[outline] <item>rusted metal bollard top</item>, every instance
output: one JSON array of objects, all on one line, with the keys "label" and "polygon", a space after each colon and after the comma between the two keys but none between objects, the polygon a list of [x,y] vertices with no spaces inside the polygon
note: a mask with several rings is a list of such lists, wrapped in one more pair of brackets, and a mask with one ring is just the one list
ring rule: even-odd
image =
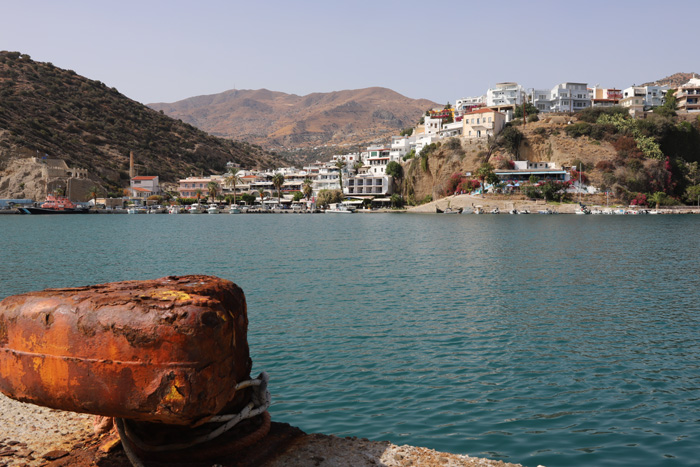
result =
[{"label": "rusted metal bollard top", "polygon": [[251,366],[247,341],[247,312],[244,292],[232,282],[211,276],[192,275],[145,281],[130,281],[75,288],[51,289],[8,297],[0,303],[0,391],[14,399],[63,410],[177,425],[194,425],[220,412],[239,409],[243,403],[241,394],[236,394],[236,384],[249,378]]}]

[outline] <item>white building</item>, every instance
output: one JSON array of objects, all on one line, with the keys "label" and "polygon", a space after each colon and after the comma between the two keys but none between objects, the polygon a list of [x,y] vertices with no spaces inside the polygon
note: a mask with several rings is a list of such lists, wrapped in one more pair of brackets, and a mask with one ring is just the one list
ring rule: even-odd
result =
[{"label": "white building", "polygon": [[160,194],[159,180],[159,176],[136,176],[131,179],[130,186],[131,196],[137,198],[147,198],[150,196]]},{"label": "white building", "polygon": [[343,193],[349,196],[366,197],[372,197],[383,196],[391,194],[393,189],[393,177],[389,176],[384,173],[372,173],[376,167],[370,166],[364,166],[358,170],[357,175],[349,178],[345,184]]},{"label": "white building", "polygon": [[464,114],[485,106],[487,100],[486,95],[481,95],[483,96],[468,97],[457,99],[455,106],[455,121],[459,117]]},{"label": "white building", "polygon": [[648,86],[632,86],[622,90],[622,99],[636,97],[641,97],[643,100],[644,109],[649,109],[654,107],[661,106],[664,102],[666,93],[669,89],[669,86],[665,85],[660,86],[658,85],[652,85]]},{"label": "white building", "polygon": [[336,163],[339,161],[345,162],[348,166],[352,167],[355,163],[360,161],[360,154],[356,153],[349,153],[342,155],[333,155],[331,161],[332,163]]},{"label": "white building", "polygon": [[434,118],[430,116],[424,116],[424,133],[427,135],[435,135],[439,133],[442,128],[443,122],[443,118]]},{"label": "white building", "polygon": [[675,95],[677,99],[678,110],[690,112],[696,112],[700,111],[700,79],[693,77],[687,83],[680,87],[678,89]]},{"label": "white building", "polygon": [[368,172],[373,175],[383,175],[385,172],[386,166],[391,160],[391,152],[390,148],[383,146],[370,146],[368,149],[368,157],[364,160],[364,166],[369,167]]},{"label": "white building", "polygon": [[416,156],[418,156],[424,147],[438,141],[442,138],[436,135],[419,135],[416,139],[414,144],[412,147],[415,151]]},{"label": "white building", "polygon": [[531,91],[530,99],[531,103],[541,112],[544,113],[550,112],[551,106],[550,90],[542,89],[535,89]]},{"label": "white building", "polygon": [[317,195],[320,190],[340,190],[340,173],[339,169],[333,166],[325,166],[318,169],[318,173],[312,183],[312,188],[314,195]]},{"label": "white building", "polygon": [[453,123],[443,124],[442,128],[438,134],[441,138],[458,137],[462,135],[463,125],[461,119]]},{"label": "white building", "polygon": [[390,160],[400,162],[407,153],[409,153],[412,147],[412,142],[414,146],[415,144],[416,136],[392,136],[390,152]]},{"label": "white building", "polygon": [[576,112],[591,106],[591,98],[587,87],[587,83],[578,83],[567,82],[557,85],[548,92],[544,90],[532,90],[532,103],[539,111],[544,113],[553,112]]},{"label": "white building", "polygon": [[523,105],[525,94],[523,87],[514,82],[505,82],[503,83],[497,83],[495,87],[487,90],[486,99],[486,106],[491,107],[514,106]]}]

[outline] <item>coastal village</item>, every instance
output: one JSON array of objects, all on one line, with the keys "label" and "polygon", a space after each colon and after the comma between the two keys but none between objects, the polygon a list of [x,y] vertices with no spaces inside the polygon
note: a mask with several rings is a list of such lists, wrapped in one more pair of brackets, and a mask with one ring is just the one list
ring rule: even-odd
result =
[{"label": "coastal village", "polygon": [[[484,95],[456,99],[454,104],[426,111],[415,127],[403,131],[383,144],[372,144],[360,151],[334,155],[330,160],[307,164],[302,167],[280,167],[274,170],[251,170],[229,161],[226,173],[207,176],[190,176],[180,179],[175,187],[161,184],[158,174],[137,174],[134,152],[130,156],[129,187],[121,198],[107,198],[90,188],[86,170],[69,168],[64,161],[37,157],[35,161],[45,165],[44,176],[47,190],[82,202],[75,206],[113,212],[145,213],[150,212],[189,213],[250,212],[356,212],[371,212],[383,209],[402,208],[406,203],[400,188],[406,164],[431,149],[452,140],[452,146],[488,148],[506,128],[542,121],[571,126],[577,113],[591,108],[622,109],[633,119],[641,119],[666,103],[666,97],[671,88],[667,85],[631,86],[623,89],[599,87],[577,82],[565,82],[548,89],[526,89],[516,82],[503,82],[489,88]],[[482,196],[527,194],[521,189],[526,185],[540,185],[551,182],[562,185],[570,200],[578,201],[575,213],[626,213],[626,209],[586,209],[581,201],[590,195],[605,194],[609,199],[609,192],[589,182],[581,163],[573,153],[570,166],[546,160],[506,160],[486,173],[465,171],[443,197],[461,195]],[[700,78],[694,77],[674,91],[676,113],[692,115],[700,111]],[[468,206],[463,203],[458,212],[519,212],[515,203],[492,203],[495,208],[487,209],[471,200]],[[35,204],[35,200],[3,200],[4,207],[19,207]],[[452,212],[449,202],[440,209],[436,204],[423,212]],[[437,201],[442,196],[435,195],[414,204]],[[558,212],[545,206],[541,211],[547,213]],[[531,209],[521,208],[521,213],[530,213]]]}]

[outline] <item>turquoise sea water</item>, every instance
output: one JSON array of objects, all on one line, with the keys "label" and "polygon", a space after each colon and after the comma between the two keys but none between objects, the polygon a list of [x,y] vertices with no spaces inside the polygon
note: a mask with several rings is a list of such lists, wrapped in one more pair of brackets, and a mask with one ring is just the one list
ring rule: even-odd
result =
[{"label": "turquoise sea water", "polygon": [[212,274],[232,280],[245,290],[249,311],[249,339],[255,372],[270,372],[274,420],[297,425],[306,431],[383,440],[537,466],[593,465],[688,466],[700,464],[700,239],[700,216],[450,216],[397,214],[349,215],[221,215],[215,216],[0,216],[0,297],[32,290],[193,273]]}]

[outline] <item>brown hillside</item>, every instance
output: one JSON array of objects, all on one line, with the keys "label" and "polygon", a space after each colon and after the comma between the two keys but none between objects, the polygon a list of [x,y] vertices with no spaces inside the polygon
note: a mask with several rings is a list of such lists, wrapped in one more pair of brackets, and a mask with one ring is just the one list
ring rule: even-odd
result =
[{"label": "brown hillside", "polygon": [[653,82],[644,83],[640,86],[657,85],[667,85],[672,88],[676,88],[688,82],[692,77],[697,77],[697,73],[686,73],[680,72],[669,76]]},{"label": "brown hillside", "polygon": [[[193,126],[169,117],[130,99],[102,83],[85,78],[70,70],[63,70],[49,63],[34,62],[29,56],[14,52],[0,51],[0,197],[16,197],[22,194],[16,187],[34,187],[37,174],[26,164],[15,165],[14,161],[35,156],[62,159],[72,167],[87,169],[93,184],[118,193],[128,182],[129,153],[136,153],[137,173],[143,175],[158,175],[163,182],[174,182],[179,178],[194,174],[206,174],[223,171],[227,162],[233,161],[247,168],[269,168],[289,164],[251,144],[214,137]],[[26,177],[19,176],[26,173],[32,173]]]},{"label": "brown hillside", "polygon": [[152,108],[189,123],[211,134],[222,137],[242,140],[271,148],[310,147],[324,145],[353,145],[377,139],[385,139],[396,134],[400,129],[415,125],[425,111],[439,104],[423,99],[411,99],[385,88],[374,87],[363,89],[311,94],[304,96],[293,95],[265,90],[233,90],[213,95],[195,97],[169,104],[165,103],[148,104]]}]

